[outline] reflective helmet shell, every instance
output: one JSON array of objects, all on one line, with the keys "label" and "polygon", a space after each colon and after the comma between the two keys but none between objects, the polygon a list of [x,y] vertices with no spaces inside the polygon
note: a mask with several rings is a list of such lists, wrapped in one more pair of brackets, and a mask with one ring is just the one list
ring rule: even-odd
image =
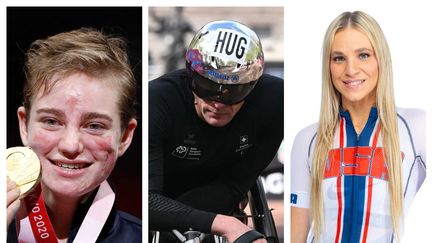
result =
[{"label": "reflective helmet shell", "polygon": [[212,81],[217,84],[233,84],[238,85],[257,81],[263,73],[264,65],[264,57],[260,40],[256,34],[248,27],[242,24],[232,21],[214,21],[205,25],[196,33],[189,46],[186,55],[186,66],[192,72]]}]

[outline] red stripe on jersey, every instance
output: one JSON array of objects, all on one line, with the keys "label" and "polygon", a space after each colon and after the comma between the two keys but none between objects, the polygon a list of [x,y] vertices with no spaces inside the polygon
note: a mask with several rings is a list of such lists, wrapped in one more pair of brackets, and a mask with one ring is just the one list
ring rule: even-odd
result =
[{"label": "red stripe on jersey", "polygon": [[[373,177],[369,176],[368,183],[368,195],[366,211],[366,215],[364,227],[363,237],[362,242],[365,243],[367,238],[369,222],[370,218],[371,210],[372,192],[373,186]],[[374,148],[376,148],[379,135],[381,128],[381,123],[378,123],[378,125],[375,133],[374,136],[372,144],[372,148],[377,151],[379,150]],[[376,163],[377,164],[382,168],[377,169],[383,172],[383,168],[387,172],[385,165],[385,163]],[[384,156],[382,156],[382,149],[380,149],[381,157],[380,156],[382,162],[384,162]],[[375,164],[375,163],[373,163],[371,171],[374,167],[373,165]],[[385,173],[386,176],[388,174],[386,173]],[[376,165],[375,168],[377,167]],[[372,175],[372,171],[371,172]]]},{"label": "red stripe on jersey", "polygon": [[368,184],[368,193],[367,206],[364,230],[363,235],[362,243],[365,243],[367,238],[369,222],[370,218],[371,208],[372,192],[373,184],[373,178],[371,177],[369,177]]},{"label": "red stripe on jersey", "polygon": [[[365,243],[367,238],[368,228],[369,230],[369,224],[371,209],[372,199],[372,195],[373,179],[370,175],[369,177],[368,184],[368,197],[366,207],[366,216],[364,226],[363,237],[362,242]],[[381,153],[380,161],[384,161],[384,156],[382,156],[382,149],[375,149],[378,141],[378,136],[380,132],[381,128],[381,123],[378,123],[377,129],[376,129],[373,140],[372,141],[372,149],[376,150],[376,151]],[[381,170],[386,169],[384,163],[374,163],[373,162],[372,167],[371,171],[373,168],[382,167],[378,169]],[[378,166],[373,166],[374,164],[378,164]],[[372,170],[371,173],[372,175]]]},{"label": "red stripe on jersey", "polygon": [[338,212],[337,225],[337,229],[336,234],[335,243],[339,243],[340,236],[341,232],[342,211],[342,202],[341,183],[341,179],[340,175],[337,179],[337,190],[338,208]]},{"label": "red stripe on jersey", "polygon": [[[335,242],[335,243],[339,243],[341,232],[342,212],[342,202],[341,183],[341,176],[337,176],[337,190],[338,208],[337,227]],[[339,153],[343,151],[342,150],[344,146],[344,131],[345,119],[342,119],[340,123],[340,138],[339,140],[340,142],[339,147],[340,145]],[[333,165],[334,160],[333,162],[329,157],[330,167],[334,166]],[[339,157],[339,165],[340,163],[340,155]]]}]

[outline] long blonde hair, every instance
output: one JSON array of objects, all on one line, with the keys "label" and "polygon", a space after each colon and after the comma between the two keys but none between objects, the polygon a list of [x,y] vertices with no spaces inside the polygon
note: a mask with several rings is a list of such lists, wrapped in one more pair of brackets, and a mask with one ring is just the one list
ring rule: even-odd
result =
[{"label": "long blonde hair", "polygon": [[399,239],[399,231],[400,221],[403,217],[403,194],[401,168],[401,157],[397,124],[397,113],[394,99],[392,65],[390,53],[385,36],[377,22],[371,17],[365,13],[360,11],[353,12],[345,12],[338,16],[329,26],[325,35],[323,46],[322,79],[322,91],[320,115],[313,157],[311,192],[311,214],[315,238],[319,239],[324,226],[324,210],[322,190],[322,182],[324,174],[324,168],[327,158],[329,149],[332,148],[334,136],[339,120],[339,111],[341,103],[341,98],[339,93],[332,84],[330,69],[330,58],[331,48],[335,34],[340,31],[346,28],[353,28],[365,34],[370,41],[374,50],[377,60],[379,68],[379,75],[376,92],[376,102],[379,118],[382,125],[381,135],[388,172],[388,176],[392,222],[393,227]]}]

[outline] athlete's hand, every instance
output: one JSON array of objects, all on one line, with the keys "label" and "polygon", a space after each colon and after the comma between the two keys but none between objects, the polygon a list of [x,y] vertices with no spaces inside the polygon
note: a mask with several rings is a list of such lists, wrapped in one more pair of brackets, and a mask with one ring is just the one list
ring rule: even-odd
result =
[{"label": "athlete's hand", "polygon": [[16,183],[11,180],[7,176],[7,227],[8,229],[11,222],[12,222],[15,216],[15,215],[20,207],[20,202],[19,198],[20,194],[20,190],[17,186]]},{"label": "athlete's hand", "polygon": [[[211,230],[213,234],[219,235],[225,237],[229,243],[232,243],[242,235],[247,232],[252,230],[252,229],[234,217],[223,215],[218,214],[215,218],[212,225]],[[264,239],[260,239],[253,241],[253,243],[266,243],[268,242]]]}]

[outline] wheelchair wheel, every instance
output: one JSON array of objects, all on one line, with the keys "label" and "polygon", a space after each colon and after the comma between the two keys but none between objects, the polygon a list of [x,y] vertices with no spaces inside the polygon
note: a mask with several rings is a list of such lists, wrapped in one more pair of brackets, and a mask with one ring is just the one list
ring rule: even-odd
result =
[{"label": "wheelchair wheel", "polygon": [[277,233],[272,213],[268,206],[266,197],[262,182],[261,177],[259,177],[256,182],[254,186],[250,189],[250,199],[249,197],[251,214],[255,215],[252,219],[255,229],[261,233],[265,235],[268,243],[279,243],[279,239]]}]

